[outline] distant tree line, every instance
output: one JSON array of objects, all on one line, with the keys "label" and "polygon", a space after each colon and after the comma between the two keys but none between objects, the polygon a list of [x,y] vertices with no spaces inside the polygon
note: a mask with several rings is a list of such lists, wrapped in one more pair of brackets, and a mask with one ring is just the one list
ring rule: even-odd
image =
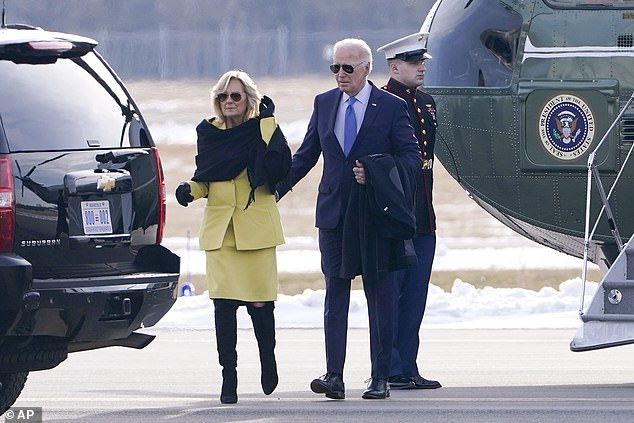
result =
[{"label": "distant tree line", "polygon": [[26,23],[57,31],[75,33],[94,38],[100,43],[98,49],[124,78],[157,78],[161,79],[215,77],[228,68],[242,68],[255,75],[280,76],[327,72],[331,43],[344,37],[359,37],[365,39],[374,50],[383,44],[418,30],[434,0],[336,0],[331,1],[285,0],[6,0],[8,23]]}]

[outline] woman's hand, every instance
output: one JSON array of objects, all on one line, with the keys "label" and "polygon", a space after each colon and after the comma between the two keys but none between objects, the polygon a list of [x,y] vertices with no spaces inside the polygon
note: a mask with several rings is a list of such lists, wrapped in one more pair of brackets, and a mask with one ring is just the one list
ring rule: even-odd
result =
[{"label": "woman's hand", "polygon": [[186,182],[181,182],[177,188],[175,194],[177,200],[180,205],[187,207],[190,202],[194,200],[193,196],[191,194],[191,189],[190,185]]},{"label": "woman's hand", "polygon": [[274,113],[275,109],[275,106],[272,100],[267,96],[263,96],[260,102],[259,109],[260,117],[263,118],[272,117]]}]

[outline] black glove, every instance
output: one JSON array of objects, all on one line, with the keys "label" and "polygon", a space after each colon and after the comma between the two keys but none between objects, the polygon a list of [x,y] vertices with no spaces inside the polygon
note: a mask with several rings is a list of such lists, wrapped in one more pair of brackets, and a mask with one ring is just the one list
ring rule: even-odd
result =
[{"label": "black glove", "polygon": [[260,116],[261,118],[265,118],[272,117],[274,113],[275,109],[275,106],[272,100],[267,96],[263,96],[260,103],[259,108]]},{"label": "black glove", "polygon": [[186,208],[190,202],[194,200],[191,194],[191,188],[189,184],[183,181],[177,188],[175,193],[178,203]]}]

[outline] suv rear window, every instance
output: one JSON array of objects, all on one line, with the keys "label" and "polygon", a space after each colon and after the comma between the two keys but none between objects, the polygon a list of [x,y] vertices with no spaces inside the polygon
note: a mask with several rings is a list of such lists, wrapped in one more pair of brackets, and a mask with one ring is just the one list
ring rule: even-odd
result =
[{"label": "suv rear window", "polygon": [[9,151],[60,150],[74,149],[128,147],[129,143],[125,116],[128,112],[127,97],[113,76],[94,53],[90,52],[83,56],[69,59],[57,59],[54,63],[40,64],[18,64],[8,60],[0,60],[0,117],[8,145]]}]

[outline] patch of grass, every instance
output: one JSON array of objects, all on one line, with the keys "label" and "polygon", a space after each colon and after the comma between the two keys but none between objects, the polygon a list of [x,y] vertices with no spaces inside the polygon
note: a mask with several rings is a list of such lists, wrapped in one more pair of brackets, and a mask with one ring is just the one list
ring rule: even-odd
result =
[{"label": "patch of grass", "polygon": [[[557,289],[562,282],[581,276],[581,269],[526,269],[522,270],[483,270],[433,271],[430,283],[439,287],[446,292],[450,292],[455,280],[459,279],[480,289],[485,287],[502,288],[520,288],[537,291],[544,287],[551,287]],[[296,273],[280,272],[279,277],[279,293],[286,295],[295,295],[303,293],[305,289],[315,290],[326,289],[322,273]],[[196,294],[201,294],[208,289],[204,275],[193,275],[189,281],[194,285]],[[599,282],[602,278],[602,272],[590,269],[587,276],[588,281]],[[362,280],[358,277],[352,282],[352,289],[362,289]],[[185,278],[181,275],[181,284],[186,283]]]}]

